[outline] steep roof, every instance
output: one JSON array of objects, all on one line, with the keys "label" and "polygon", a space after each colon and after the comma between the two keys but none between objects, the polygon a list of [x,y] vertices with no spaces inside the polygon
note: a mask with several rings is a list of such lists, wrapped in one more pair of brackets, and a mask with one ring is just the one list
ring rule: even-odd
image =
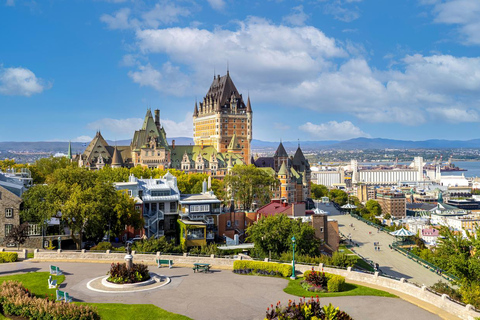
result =
[{"label": "steep roof", "polygon": [[288,155],[282,143],[281,141],[274,155],[275,159],[277,157],[288,157]]},{"label": "steep roof", "polygon": [[239,108],[245,108],[245,105],[241,96],[235,86],[228,72],[225,76],[220,77],[220,76],[214,78],[209,90],[207,93],[206,98],[211,97],[213,100],[218,101],[217,107],[222,107],[227,104],[227,102],[233,95],[236,99],[240,99],[240,103]]},{"label": "steep roof", "polygon": [[210,163],[211,156],[215,154],[216,159],[218,163],[218,168],[227,168],[228,160],[231,156],[233,166],[237,164],[243,164],[243,158],[241,154],[233,153],[220,153],[212,146],[207,145],[207,146],[193,145],[176,145],[175,148],[171,148],[171,167],[177,169],[181,169],[181,165],[183,158],[184,154],[186,154],[191,162],[195,161],[200,153],[205,163]]},{"label": "steep roof", "polygon": [[135,132],[131,144],[131,148],[134,150],[143,148],[147,146],[147,142],[149,137],[157,138],[157,147],[162,148],[168,149],[168,143],[166,138],[166,134],[163,127],[159,129],[155,123],[150,109],[148,109],[141,129]]},{"label": "steep roof", "polygon": [[286,162],[282,162],[282,164],[278,172],[278,175],[287,175],[288,171],[286,166],[285,163]]},{"label": "steep roof", "polygon": [[123,163],[121,155],[121,154],[118,150],[116,145],[114,148],[113,157],[112,155],[112,160],[111,164],[114,165],[122,165]]},{"label": "steep roof", "polygon": [[304,172],[306,168],[307,169],[309,168],[309,164],[307,159],[305,157],[300,147],[300,145],[297,149],[292,162],[297,171]]},{"label": "steep roof", "polygon": [[246,108],[247,108],[246,112],[248,113],[252,113],[251,102],[250,103],[250,98],[248,95],[247,104]]},{"label": "steep roof", "polygon": [[95,136],[85,150],[84,153],[88,162],[91,162],[93,158],[97,158],[101,155],[104,159],[109,159],[112,155],[109,150],[109,146],[108,144],[102,136],[100,131],[98,131]]}]

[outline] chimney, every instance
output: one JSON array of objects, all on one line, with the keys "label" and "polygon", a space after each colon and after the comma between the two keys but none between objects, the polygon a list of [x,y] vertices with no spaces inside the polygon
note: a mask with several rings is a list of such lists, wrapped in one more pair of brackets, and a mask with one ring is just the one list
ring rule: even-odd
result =
[{"label": "chimney", "polygon": [[202,194],[206,194],[207,192],[207,183],[205,179],[202,184]]},{"label": "chimney", "polygon": [[201,142],[201,149],[203,150],[204,147],[203,140]]},{"label": "chimney", "polygon": [[172,140],[172,149],[175,149],[175,140]]},{"label": "chimney", "polygon": [[160,127],[160,111],[161,110],[157,109],[155,111],[154,109],[155,119],[155,124],[158,126],[156,127]]}]

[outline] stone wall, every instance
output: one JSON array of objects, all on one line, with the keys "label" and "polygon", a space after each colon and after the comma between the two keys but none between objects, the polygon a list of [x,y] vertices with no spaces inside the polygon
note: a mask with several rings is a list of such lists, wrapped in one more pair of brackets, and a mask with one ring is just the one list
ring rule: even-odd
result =
[{"label": "stone wall", "polygon": [[[450,300],[447,295],[438,295],[427,290],[426,286],[420,287],[408,282],[404,279],[397,280],[380,276],[378,272],[374,274],[366,273],[355,271],[350,268],[346,269],[327,268],[320,264],[315,270],[343,276],[348,280],[356,281],[395,290],[438,307],[453,315],[466,320],[473,320],[477,317],[480,317],[480,313],[475,311],[471,305],[464,306],[455,302]],[[86,262],[97,262],[102,263],[123,262],[125,253],[111,252],[70,251],[62,251],[62,250],[42,252],[35,250],[34,259],[44,261],[63,261]],[[213,268],[222,269],[233,269],[234,259],[220,258],[216,258],[213,254],[209,257],[201,257],[189,256],[186,254],[181,255],[141,254],[136,254],[133,250],[134,261],[144,263],[150,265],[156,265],[155,259],[172,260],[175,266],[192,267],[194,263],[206,263],[211,264]],[[313,268],[309,266],[296,264],[296,272],[302,273]],[[237,259],[243,259],[239,255]]]}]

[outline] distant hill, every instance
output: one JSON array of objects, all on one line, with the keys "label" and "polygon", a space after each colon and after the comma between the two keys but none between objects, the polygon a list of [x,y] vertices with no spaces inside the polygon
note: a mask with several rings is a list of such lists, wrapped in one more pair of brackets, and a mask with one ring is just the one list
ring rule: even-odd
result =
[{"label": "distant hill", "polygon": [[[300,141],[300,145],[303,150],[334,149],[338,150],[371,149],[384,149],[388,148],[397,149],[429,149],[464,148],[480,148],[480,139],[474,139],[465,141],[457,140],[446,140],[436,139],[421,141],[398,140],[377,138],[357,138],[343,141]],[[46,152],[54,154],[59,152],[66,153],[68,149],[68,142],[11,142],[0,142],[0,152],[5,151],[9,151],[14,153],[23,152],[37,153]],[[275,151],[278,146],[279,141],[274,142],[252,139],[252,149],[256,151],[262,150],[266,152],[270,152]],[[173,137],[167,139],[170,145],[173,139],[177,145],[188,145],[193,144],[193,139],[186,137]],[[82,153],[89,143],[76,142],[72,142],[72,153]],[[282,141],[283,144],[287,150],[291,151],[296,149],[298,145],[299,141]],[[110,145],[129,145],[131,140],[121,140],[115,141],[107,140]]]}]

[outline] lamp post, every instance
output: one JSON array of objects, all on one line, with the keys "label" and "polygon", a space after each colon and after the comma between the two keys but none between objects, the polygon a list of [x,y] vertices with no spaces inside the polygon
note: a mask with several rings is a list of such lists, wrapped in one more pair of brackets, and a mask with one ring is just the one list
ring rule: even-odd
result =
[{"label": "lamp post", "polygon": [[61,249],[61,236],[59,236],[58,239],[58,249],[62,250]]},{"label": "lamp post", "polygon": [[294,280],[296,279],[295,272],[295,248],[296,240],[294,235],[291,239],[292,241],[293,252],[292,269],[292,274],[290,278],[290,279]]}]

